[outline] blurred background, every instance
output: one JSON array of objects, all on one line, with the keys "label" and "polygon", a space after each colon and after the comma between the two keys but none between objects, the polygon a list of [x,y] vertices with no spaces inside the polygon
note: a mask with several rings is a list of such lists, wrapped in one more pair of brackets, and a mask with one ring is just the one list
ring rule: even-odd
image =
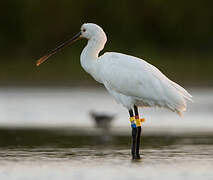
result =
[{"label": "blurred background", "polygon": [[[197,179],[202,179],[205,173],[205,180],[213,176],[212,171],[213,143],[212,139],[213,125],[213,91],[212,87],[213,83],[213,13],[212,9],[213,1],[207,0],[200,1],[162,0],[121,1],[109,0],[105,1],[95,0],[91,1],[57,0],[9,0],[0,2],[0,110],[0,159],[3,164],[0,168],[0,179],[28,179],[32,177],[36,179],[48,178],[57,179],[98,179],[118,179],[122,173],[122,179],[140,179],[137,172],[142,171],[143,179],[154,179],[161,177],[165,179],[176,179]],[[101,26],[107,34],[108,40],[101,54],[107,51],[115,51],[139,57],[158,67],[162,72],[172,80],[183,86],[192,94],[194,103],[189,103],[187,111],[182,119],[170,111],[161,109],[140,109],[140,116],[146,119],[142,129],[142,160],[137,164],[130,163],[131,130],[128,120],[128,113],[125,108],[115,102],[101,85],[94,81],[80,66],[80,54],[87,41],[82,40],[56,54],[38,68],[35,64],[36,60],[77,33],[84,22],[92,22]],[[120,168],[118,174],[114,167]]]},{"label": "blurred background", "polygon": [[0,1],[0,18],[1,26],[0,31],[1,37],[0,50],[1,48],[0,61],[1,59],[0,80],[1,84],[18,85],[22,84],[27,85],[36,84],[71,85],[75,83],[97,85],[80,67],[79,60],[80,54],[87,41],[85,40],[79,41],[69,48],[58,54],[46,63],[37,69],[34,62],[48,51],[54,48],[60,43],[68,39],[78,32],[82,24],[86,22],[92,22],[100,25],[105,31],[108,37],[108,41],[103,52],[108,51],[115,51],[137,56],[146,60],[155,65],[162,71],[172,79],[182,84],[193,85],[207,85],[212,84],[213,78],[212,63],[213,50],[212,42],[213,38],[213,15],[212,8],[213,2],[209,0],[201,1],[187,1],[149,0],[137,1],[133,3],[130,1],[115,1],[111,0],[105,1],[85,1],[79,0],[78,2],[70,0],[54,1],[47,0],[45,1],[36,0],[30,1],[25,0],[15,1]]},{"label": "blurred background", "polygon": [[[66,123],[70,122],[71,117],[77,118],[77,122],[85,124],[85,121],[79,119],[88,119],[90,111],[96,111],[103,112],[107,110],[113,114],[118,114],[117,119],[127,118],[128,114],[124,108],[117,104],[110,98],[108,108],[106,103],[101,103],[105,99],[108,101],[109,96],[101,85],[92,79],[80,66],[80,54],[83,48],[86,44],[86,40],[79,41],[50,58],[47,62],[38,67],[35,64],[36,60],[54,48],[59,44],[70,38],[78,32],[82,24],[86,22],[93,22],[104,28],[108,38],[105,48],[101,53],[108,51],[113,51],[120,52],[136,56],[144,59],[157,67],[166,75],[171,79],[183,86],[194,96],[195,104],[193,107],[204,101],[208,106],[204,107],[203,102],[195,111],[211,109],[213,105],[206,103],[207,100],[211,102],[212,94],[213,73],[212,69],[213,63],[212,59],[213,55],[213,22],[212,1],[183,1],[149,0],[137,1],[133,3],[130,1],[77,1],[64,0],[60,1],[43,1],[37,0],[29,1],[25,0],[17,1],[9,1],[0,1],[0,18],[1,26],[0,31],[1,37],[0,50],[1,48],[0,59],[0,88],[2,97],[1,102],[5,99],[4,108],[6,103],[10,106],[1,113],[3,118],[0,122],[10,122],[13,126],[18,120],[23,121],[23,114],[30,114],[26,119],[26,124],[41,122],[42,123],[49,119],[57,119],[59,124],[65,119],[67,119]],[[15,107],[19,103],[23,101],[23,109],[14,107],[13,113],[16,114],[13,121],[9,121],[13,117],[9,111],[13,103]],[[60,121],[53,112],[59,113]],[[119,124],[127,124],[122,119]],[[41,108],[43,104],[46,108],[45,111]],[[37,110],[37,115],[33,114],[35,109]],[[101,94],[98,99],[96,94]],[[47,113],[47,117],[44,117],[44,113]],[[176,119],[174,114],[174,117],[167,119]],[[202,116],[207,114],[201,112]],[[65,108],[66,100],[68,104]],[[189,107],[193,104],[189,102]],[[77,104],[81,107],[77,109]],[[116,112],[117,108],[121,109]],[[41,101],[37,101],[40,97]],[[90,105],[94,103],[94,107]],[[116,107],[114,109],[113,102]],[[72,113],[69,109],[73,109]],[[80,114],[78,117],[74,115]],[[54,122],[50,120],[50,124]]]}]

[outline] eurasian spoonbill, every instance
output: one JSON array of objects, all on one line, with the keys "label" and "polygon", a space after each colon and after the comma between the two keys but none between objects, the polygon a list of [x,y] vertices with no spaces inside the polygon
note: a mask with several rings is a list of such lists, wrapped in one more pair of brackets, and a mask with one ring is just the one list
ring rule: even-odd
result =
[{"label": "eurasian spoonbill", "polygon": [[70,45],[74,42],[81,38],[85,38],[89,41],[83,50],[80,57],[81,67],[97,81],[105,86],[108,91],[115,99],[119,103],[126,107],[129,112],[132,131],[132,146],[131,151],[133,159],[140,159],[139,149],[140,145],[141,125],[142,119],[139,118],[138,107],[165,107],[181,115],[186,109],[186,100],[191,100],[191,95],[182,87],[169,79],[163,74],[156,67],[141,59],[133,56],[115,52],[107,52],[100,56],[99,53],[104,47],[107,40],[106,34],[100,26],[92,23],[86,23],[81,26],[80,32],[71,39],[60,45],[55,49],[41,58],[37,62],[37,67],[51,56],[60,50]]}]

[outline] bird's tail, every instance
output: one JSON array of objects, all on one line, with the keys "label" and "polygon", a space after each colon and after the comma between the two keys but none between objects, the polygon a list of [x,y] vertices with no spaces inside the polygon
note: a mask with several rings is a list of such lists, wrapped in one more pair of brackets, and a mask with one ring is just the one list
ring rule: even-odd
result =
[{"label": "bird's tail", "polygon": [[176,83],[170,80],[170,84],[174,87],[175,87],[176,90],[181,93],[182,96],[186,99],[192,102],[193,102],[192,97],[185,89]]},{"label": "bird's tail", "polygon": [[175,111],[179,116],[183,117],[183,112],[186,111],[187,105],[186,99],[187,100],[188,100],[192,102],[193,102],[192,97],[185,89],[176,83],[170,80],[170,84],[176,89],[181,97],[182,101],[182,103],[178,103],[178,104],[175,109]]}]

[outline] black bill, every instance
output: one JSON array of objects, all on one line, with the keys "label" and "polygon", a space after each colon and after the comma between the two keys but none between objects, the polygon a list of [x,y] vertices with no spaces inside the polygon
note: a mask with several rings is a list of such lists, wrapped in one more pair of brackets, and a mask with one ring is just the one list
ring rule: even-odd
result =
[{"label": "black bill", "polygon": [[38,66],[45,61],[51,56],[55,54],[57,52],[70,45],[74,42],[78,40],[79,38],[80,40],[81,32],[79,32],[79,33],[74,36],[74,37],[67,41],[61,44],[56,48],[47,54],[42,57],[38,60],[37,59],[36,65]]}]

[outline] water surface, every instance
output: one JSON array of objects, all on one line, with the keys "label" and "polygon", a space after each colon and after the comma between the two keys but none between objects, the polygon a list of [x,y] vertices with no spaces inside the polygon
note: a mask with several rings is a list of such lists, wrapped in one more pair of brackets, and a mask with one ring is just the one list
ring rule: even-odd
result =
[{"label": "water surface", "polygon": [[[146,121],[143,125],[143,131],[141,151],[142,160],[136,161],[132,161],[130,155],[131,135],[128,119],[128,112],[119,105],[117,105],[107,93],[101,89],[89,89],[67,88],[63,89],[55,88],[0,88],[0,115],[0,179],[9,180],[14,180],[18,179],[23,180],[41,180],[51,178],[51,180],[60,179],[116,179],[147,179],[213,179],[213,125],[212,116],[213,98],[211,89],[191,89],[190,91],[194,97],[194,103],[188,106],[189,111],[185,113],[184,120],[174,114],[166,110],[158,109],[157,110],[149,109],[141,110],[141,115],[145,117]],[[109,133],[95,128],[93,122],[88,115],[91,110],[116,114],[116,118]]]}]

